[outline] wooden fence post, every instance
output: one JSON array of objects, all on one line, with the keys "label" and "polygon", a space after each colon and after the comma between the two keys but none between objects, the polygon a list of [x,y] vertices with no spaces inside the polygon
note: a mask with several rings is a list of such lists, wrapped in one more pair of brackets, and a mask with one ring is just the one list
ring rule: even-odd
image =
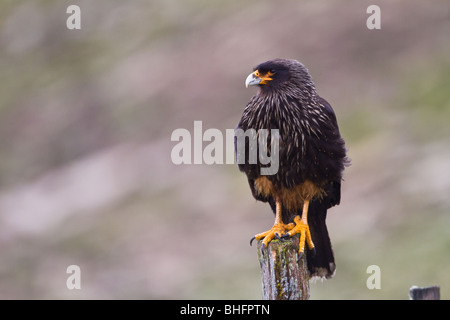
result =
[{"label": "wooden fence post", "polygon": [[410,288],[410,300],[440,300],[440,287],[438,286],[425,287],[421,288],[421,287],[414,286]]},{"label": "wooden fence post", "polygon": [[259,263],[261,268],[263,296],[263,300],[305,300],[309,299],[309,275],[306,260],[306,254],[304,254],[299,262],[297,262],[297,256],[299,240],[299,235],[287,239],[281,240],[274,239],[270,242],[267,248],[264,249],[264,253],[260,252],[262,243],[260,240],[257,247]]}]

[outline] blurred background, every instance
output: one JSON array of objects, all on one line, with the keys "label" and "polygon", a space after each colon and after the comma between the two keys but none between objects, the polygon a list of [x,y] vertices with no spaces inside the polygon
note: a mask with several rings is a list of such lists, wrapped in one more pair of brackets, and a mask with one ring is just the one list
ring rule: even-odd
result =
[{"label": "blurred background", "polygon": [[[449,1],[376,1],[381,9],[381,30],[368,30],[366,9],[372,1],[204,1],[200,0],[108,1],[11,1],[0,1],[0,299],[258,299],[262,298],[256,247],[247,245],[253,235],[268,229],[275,219],[268,205],[253,200],[245,176],[233,165],[174,165],[171,160],[172,131],[182,127],[193,133],[194,120],[203,121],[203,131],[213,127],[223,131],[234,128],[255,88],[246,89],[243,82],[256,64],[275,57],[294,58],[306,64],[321,95],[331,103],[335,111],[353,163],[345,172],[341,205],[330,210],[327,221],[336,257],[337,271],[334,279],[311,283],[311,299],[407,299],[410,286],[441,285],[441,298],[450,298],[450,6]],[[73,263],[81,267],[81,290],[68,290],[66,268]],[[72,3],[81,7],[81,30],[66,29],[67,9]],[[381,271],[381,289],[369,290],[366,285],[368,266],[377,264]]]}]

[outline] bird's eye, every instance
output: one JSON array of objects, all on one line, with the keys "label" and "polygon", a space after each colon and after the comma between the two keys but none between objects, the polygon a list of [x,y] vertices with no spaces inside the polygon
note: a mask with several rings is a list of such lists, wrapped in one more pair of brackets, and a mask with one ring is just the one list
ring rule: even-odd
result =
[{"label": "bird's eye", "polygon": [[260,76],[260,74],[258,70],[257,69],[254,73],[255,76],[258,77]]}]

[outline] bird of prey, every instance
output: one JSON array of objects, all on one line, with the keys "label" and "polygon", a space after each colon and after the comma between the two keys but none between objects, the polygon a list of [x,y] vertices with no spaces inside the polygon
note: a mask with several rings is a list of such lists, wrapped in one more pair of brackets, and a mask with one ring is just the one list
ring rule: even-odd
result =
[{"label": "bird of prey", "polygon": [[329,103],[317,94],[314,82],[305,66],[296,60],[284,59],[275,59],[259,64],[246,79],[245,85],[259,87],[257,92],[245,107],[242,117],[235,130],[243,130],[278,129],[278,135],[268,135],[266,150],[271,150],[271,144],[277,138],[279,168],[275,174],[262,174],[261,169],[268,166],[258,159],[250,162],[249,151],[249,139],[245,139],[244,146],[246,151],[242,151],[235,138],[235,147],[236,157],[241,151],[245,154],[245,160],[238,164],[240,170],[246,174],[253,197],[257,200],[269,203],[275,214],[275,223],[271,229],[254,236],[250,242],[262,240],[263,251],[274,237],[281,239],[300,234],[298,261],[305,251],[305,242],[307,246],[306,255],[310,277],[330,278],[334,275],[336,266],[329,236],[325,221],[328,209],[340,203],[342,177],[344,169],[349,163],[346,153],[345,142],[340,134],[335,114]]}]

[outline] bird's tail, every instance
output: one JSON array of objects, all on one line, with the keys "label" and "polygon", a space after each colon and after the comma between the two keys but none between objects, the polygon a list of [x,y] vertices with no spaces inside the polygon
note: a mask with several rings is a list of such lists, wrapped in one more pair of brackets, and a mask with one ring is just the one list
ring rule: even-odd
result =
[{"label": "bird's tail", "polygon": [[307,263],[311,278],[317,277],[322,278],[330,278],[334,276],[336,267],[330,239],[325,221],[327,213],[327,205],[319,200],[313,200],[310,204],[308,212],[308,224],[310,229],[312,240],[315,246],[315,253],[309,249],[307,252]]}]

